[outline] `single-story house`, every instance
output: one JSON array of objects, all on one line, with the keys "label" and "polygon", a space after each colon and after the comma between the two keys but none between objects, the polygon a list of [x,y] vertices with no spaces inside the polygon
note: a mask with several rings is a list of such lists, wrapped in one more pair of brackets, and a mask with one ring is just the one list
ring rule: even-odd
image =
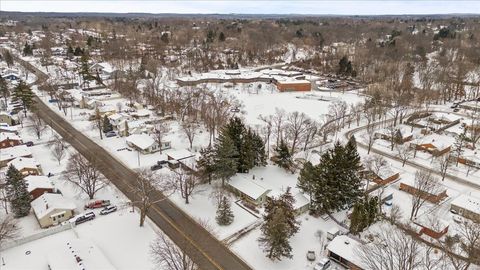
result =
[{"label": "single-story house", "polygon": [[127,137],[126,140],[127,145],[142,153],[143,154],[147,154],[156,152],[160,150],[160,148],[158,144],[150,135],[146,134],[134,134]]},{"label": "single-story house", "polygon": [[455,211],[460,215],[464,217],[472,220],[475,222],[480,222],[480,198],[477,198],[469,195],[463,194],[451,201],[451,205],[450,208]]},{"label": "single-story house", "polygon": [[0,123],[5,123],[9,125],[10,126],[12,126],[14,123],[14,121],[11,115],[4,111],[1,111],[0,114]]},{"label": "single-story house", "polygon": [[307,80],[286,80],[284,81],[276,81],[276,84],[277,88],[280,92],[295,91],[311,91],[311,82]]},{"label": "single-story house", "polygon": [[169,160],[175,160],[180,161],[185,160],[189,158],[191,158],[195,156],[195,154],[185,149],[182,149],[178,150],[171,150],[167,152],[166,153],[167,156]]},{"label": "single-story house", "polygon": [[463,151],[463,153],[461,153],[459,157],[454,157],[452,158],[457,158],[459,163],[466,165],[471,167],[480,168],[480,155],[476,150],[472,150],[465,147]]},{"label": "single-story house", "polygon": [[272,190],[268,189],[261,185],[261,180],[257,180],[251,179],[244,174],[237,174],[230,179],[227,184],[227,188],[228,188],[243,200],[256,206],[259,206],[266,202],[267,198],[267,194]]},{"label": "single-story house", "polygon": [[44,228],[56,225],[73,217],[76,207],[74,203],[64,198],[61,194],[53,193],[44,193],[39,197],[31,202],[32,209],[40,225],[40,227]]},{"label": "single-story house", "polygon": [[412,141],[411,145],[417,150],[423,151],[427,152],[436,157],[444,154],[450,152],[451,148],[455,141],[455,138],[448,136],[436,134],[431,134],[421,138]]},{"label": "single-story house", "polygon": [[131,112],[131,116],[136,119],[145,118],[146,118],[150,117],[151,113],[149,110],[145,109],[140,109],[136,111],[132,113]]},{"label": "single-story house", "polygon": [[54,187],[47,176],[31,175],[24,177],[24,181],[26,182],[28,191],[31,196],[32,200],[34,200],[39,197],[45,193],[54,193]]},{"label": "single-story house", "polygon": [[0,132],[7,134],[13,134],[18,135],[18,126],[10,126],[6,123],[0,123]]},{"label": "single-story house", "polygon": [[390,166],[386,166],[381,168],[377,175],[374,176],[373,181],[378,184],[381,185],[385,185],[399,179],[399,173],[392,170]]},{"label": "single-story house", "polygon": [[361,258],[357,255],[358,250],[362,244],[356,240],[345,235],[338,235],[328,244],[326,248],[328,253],[328,257],[334,261],[344,266],[349,269],[354,270],[360,270],[367,269],[363,264]]},{"label": "single-story house", "polygon": [[7,166],[13,165],[18,171],[24,175],[41,175],[42,173],[41,167],[40,163],[33,158],[23,157],[19,157],[14,159],[7,164]]},{"label": "single-story house", "polygon": [[438,239],[445,235],[448,231],[449,227],[449,223],[443,220],[436,216],[429,215],[427,214],[413,220],[413,223],[419,227],[418,231],[416,232],[420,235],[426,235],[435,239]]},{"label": "single-story house", "polygon": [[47,259],[48,269],[53,270],[75,269],[80,270],[93,269],[112,270],[116,269],[98,247],[91,241],[87,241],[83,239],[76,239],[72,238],[72,239],[65,240],[57,245],[49,247],[49,252],[47,255]]},{"label": "single-story house", "polygon": [[5,133],[1,132],[0,135],[0,149],[2,149],[17,146],[22,144],[23,143],[22,138],[17,135],[9,133]]},{"label": "single-story house", "polygon": [[[396,129],[394,137],[394,142],[398,144],[402,144],[409,141],[413,139],[413,134],[409,128],[405,126],[400,126]],[[374,137],[377,139],[381,139],[389,141],[391,140],[391,135],[389,130],[387,129],[382,129],[375,132]]]},{"label": "single-story house", "polygon": [[9,162],[14,159],[20,157],[32,157],[32,153],[30,149],[25,145],[19,145],[17,146],[11,147],[3,149],[0,152],[0,167],[2,167],[7,166],[8,162]]},{"label": "single-story house", "polygon": [[446,188],[444,186],[440,186],[437,190],[433,191],[435,193],[430,193],[422,190],[418,190],[415,186],[415,180],[410,178],[406,178],[401,181],[399,189],[405,192],[409,193],[413,195],[417,195],[417,194],[426,200],[432,203],[438,204],[441,201],[448,197]]}]

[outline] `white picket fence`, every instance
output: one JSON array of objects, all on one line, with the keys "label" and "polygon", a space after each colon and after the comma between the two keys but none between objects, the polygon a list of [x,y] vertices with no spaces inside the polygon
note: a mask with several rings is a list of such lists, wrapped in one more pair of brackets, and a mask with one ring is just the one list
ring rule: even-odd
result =
[{"label": "white picket fence", "polygon": [[57,233],[72,229],[73,225],[69,222],[62,224],[42,231],[32,235],[10,241],[5,243],[0,246],[0,251],[6,250],[11,248],[31,242]]}]

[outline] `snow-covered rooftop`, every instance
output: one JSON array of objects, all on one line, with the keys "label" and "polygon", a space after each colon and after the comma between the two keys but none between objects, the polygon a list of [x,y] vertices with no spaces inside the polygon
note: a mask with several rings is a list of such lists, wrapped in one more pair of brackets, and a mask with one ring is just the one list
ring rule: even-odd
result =
[{"label": "snow-covered rooftop", "polygon": [[229,185],[233,187],[243,193],[249,196],[254,199],[257,199],[265,193],[270,191],[270,190],[266,188],[258,182],[262,180],[253,180],[250,178],[246,176],[248,175],[237,174],[229,181]]},{"label": "snow-covered rooftop", "polygon": [[11,133],[7,133],[1,132],[0,135],[0,142],[8,139],[12,140],[16,140],[20,141],[23,139],[17,135]]},{"label": "snow-covered rooftop", "polygon": [[32,155],[32,153],[30,149],[25,145],[19,145],[13,147],[5,148],[0,151],[0,161],[9,160],[19,157],[23,157]]},{"label": "snow-covered rooftop", "polygon": [[81,270],[100,269],[104,270],[115,269],[115,268],[96,245],[92,242],[78,239],[73,239],[52,249],[47,257],[49,268],[53,270],[74,269]]},{"label": "snow-covered rooftop", "polygon": [[52,184],[47,176],[43,176],[29,175],[30,176],[26,176],[24,179],[27,184],[27,188],[28,192],[32,192],[34,190],[38,188],[51,189],[53,189],[54,188]]},{"label": "snow-covered rooftop", "polygon": [[456,206],[467,210],[477,214],[480,214],[480,198],[473,197],[469,195],[463,194],[455,198],[451,203],[451,205],[455,205]]},{"label": "snow-covered rooftop", "polygon": [[366,269],[363,265],[361,258],[360,259],[356,252],[362,244],[354,239],[351,238],[345,235],[336,236],[328,245],[327,248],[330,252],[332,252],[338,255],[359,267]]},{"label": "snow-covered rooftop", "polygon": [[19,157],[14,159],[7,164],[8,166],[13,165],[16,169],[20,170],[26,168],[36,168],[41,165],[40,164],[40,163],[33,158]]},{"label": "snow-covered rooftop", "polygon": [[126,139],[127,143],[132,144],[143,150],[145,150],[152,146],[155,142],[153,138],[150,135],[146,134],[135,134],[128,136]]},{"label": "snow-covered rooftop", "polygon": [[64,198],[61,194],[53,193],[45,193],[39,197],[31,202],[32,207],[34,212],[38,219],[40,219],[48,215],[53,211],[59,209],[63,209],[74,210],[76,207],[74,203]]},{"label": "snow-covered rooftop", "polygon": [[166,154],[171,158],[175,160],[183,160],[194,156],[194,153],[191,152],[186,149],[180,149],[178,150],[170,150],[166,151]]}]

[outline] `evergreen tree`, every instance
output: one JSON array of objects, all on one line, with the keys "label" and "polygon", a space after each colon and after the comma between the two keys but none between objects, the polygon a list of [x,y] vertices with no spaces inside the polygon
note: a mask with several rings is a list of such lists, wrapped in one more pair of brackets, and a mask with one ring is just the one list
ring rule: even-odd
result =
[{"label": "evergreen tree", "polygon": [[238,171],[242,173],[248,172],[248,170],[254,167],[256,158],[256,152],[254,148],[253,141],[253,134],[249,128],[241,137],[241,144],[239,150],[238,148],[239,154],[239,162]]},{"label": "evergreen tree", "polygon": [[220,42],[224,42],[225,40],[225,34],[222,32],[220,32],[219,36],[219,40]]},{"label": "evergreen tree", "polygon": [[205,179],[207,179],[208,183],[211,184],[212,177],[215,171],[215,150],[210,146],[206,148],[202,148],[200,151],[201,156],[197,162],[197,167],[200,178]]},{"label": "evergreen tree", "polygon": [[8,198],[11,203],[12,210],[16,217],[23,217],[28,215],[31,207],[30,204],[30,194],[28,193],[27,186],[23,178],[23,175],[12,165],[10,165],[7,171],[6,178],[6,190]]},{"label": "evergreen tree", "polygon": [[31,55],[33,55],[33,49],[31,45],[27,42],[26,42],[24,46],[23,53],[24,56]]},{"label": "evergreen tree", "polygon": [[279,260],[283,257],[291,258],[292,257],[291,253],[292,249],[289,242],[289,238],[299,231],[299,223],[295,220],[294,213],[294,209],[293,205],[295,201],[288,188],[287,191],[277,199],[273,198],[267,201],[265,208],[264,221],[261,227],[262,235],[258,240],[267,254],[267,257],[273,260]]},{"label": "evergreen tree", "polygon": [[17,86],[14,89],[12,96],[12,101],[15,102],[19,101],[22,105],[25,116],[26,116],[27,110],[27,109],[31,109],[34,103],[34,95],[31,89],[25,82],[21,80]]},{"label": "evergreen tree", "polygon": [[2,96],[4,100],[5,104],[6,107],[8,102],[8,98],[10,95],[10,91],[7,83],[5,79],[1,76],[0,77],[0,93]]},{"label": "evergreen tree", "polygon": [[103,119],[103,121],[102,128],[104,133],[106,133],[112,131],[113,131],[113,126],[110,122],[107,116],[105,115]]},{"label": "evergreen tree", "polygon": [[361,232],[366,228],[375,222],[378,214],[378,197],[373,197],[371,198],[366,198],[357,202],[354,206],[350,218],[350,233],[357,234]]},{"label": "evergreen tree", "polygon": [[265,149],[265,144],[261,136],[254,132],[252,134],[252,141],[253,149],[255,152],[255,158],[254,165],[257,166],[265,166],[267,163],[267,159]]},{"label": "evergreen tree", "polygon": [[216,220],[218,224],[223,226],[231,224],[233,222],[234,216],[233,212],[231,209],[230,203],[227,197],[223,197],[218,206],[216,214]]},{"label": "evergreen tree", "polygon": [[78,45],[75,49],[73,54],[75,55],[73,56],[83,56],[84,52]]},{"label": "evergreen tree", "polygon": [[293,165],[292,155],[291,154],[286,143],[285,143],[283,139],[282,138],[279,145],[275,148],[274,163],[278,165],[278,166],[287,170],[291,169]]},{"label": "evergreen tree", "polygon": [[226,180],[233,176],[237,172],[238,164],[238,153],[234,143],[230,136],[226,136],[221,133],[216,143],[215,154],[215,175],[222,180],[222,186],[224,186]]},{"label": "evergreen tree", "polygon": [[300,172],[297,183],[297,187],[305,193],[309,194],[310,201],[312,201],[313,190],[315,183],[317,180],[317,171],[315,166],[313,166],[311,162],[307,161],[304,165]]}]

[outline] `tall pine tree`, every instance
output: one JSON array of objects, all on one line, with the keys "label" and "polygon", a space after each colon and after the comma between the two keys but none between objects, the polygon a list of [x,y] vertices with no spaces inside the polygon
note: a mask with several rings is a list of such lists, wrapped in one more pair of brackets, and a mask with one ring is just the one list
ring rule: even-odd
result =
[{"label": "tall pine tree", "polygon": [[219,225],[228,225],[232,223],[234,218],[234,215],[232,210],[231,209],[230,203],[227,197],[224,196],[221,200],[218,206],[216,214],[216,220]]},{"label": "tall pine tree", "polygon": [[261,227],[262,235],[258,240],[267,256],[269,258],[273,260],[279,260],[283,257],[291,258],[292,257],[291,253],[292,249],[289,242],[289,238],[299,231],[299,223],[295,220],[294,211],[294,205],[295,201],[289,189],[277,199],[273,198],[267,201],[265,208],[264,221]]},{"label": "tall pine tree", "polygon": [[222,186],[224,186],[225,182],[237,172],[238,164],[238,153],[234,143],[232,139],[228,136],[220,134],[216,144],[215,153],[215,175],[222,180]]},{"label": "tall pine tree", "polygon": [[112,131],[113,131],[113,126],[110,122],[107,116],[105,115],[103,119],[102,127],[102,131],[105,133]]},{"label": "tall pine tree", "polygon": [[198,161],[197,162],[197,167],[199,176],[203,181],[207,181],[210,185],[211,183],[212,177],[215,172],[215,150],[210,146],[206,148],[202,148],[200,151],[200,155],[201,155]]},{"label": "tall pine tree", "polygon": [[31,109],[34,104],[34,95],[31,89],[24,81],[20,81],[19,83],[14,89],[12,96],[12,101],[15,102],[20,102],[22,106],[25,115],[26,117],[27,109]]},{"label": "tall pine tree", "polygon": [[292,155],[287,145],[282,138],[279,145],[275,148],[274,163],[278,165],[278,166],[287,170],[291,169],[293,165]]},{"label": "tall pine tree", "polygon": [[24,180],[22,174],[12,165],[10,165],[7,171],[6,180],[6,189],[8,200],[10,201],[13,213],[14,213],[15,217],[23,217],[28,215],[31,207],[30,202],[31,197],[27,189],[27,185]]}]

